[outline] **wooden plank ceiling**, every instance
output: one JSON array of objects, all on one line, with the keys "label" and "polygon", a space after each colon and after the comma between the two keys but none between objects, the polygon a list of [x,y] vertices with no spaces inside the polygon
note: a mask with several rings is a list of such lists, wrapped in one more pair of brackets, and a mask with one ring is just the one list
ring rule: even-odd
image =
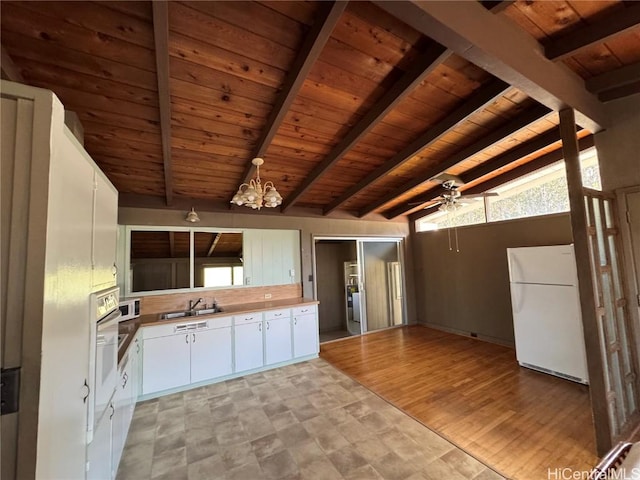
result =
[{"label": "wooden plank ceiling", "polygon": [[[251,158],[263,155],[262,180],[272,180],[285,200],[280,210],[330,213],[343,209],[360,217],[376,212],[390,218],[422,210],[412,202],[434,198],[440,192],[432,177],[444,171],[462,176],[476,192],[510,179],[518,169],[559,149],[557,112],[533,99],[537,93],[509,85],[494,69],[491,74],[442,45],[402,21],[404,5],[362,2],[27,2],[1,2],[2,77],[53,90],[68,109],[77,112],[84,128],[86,149],[119,190],[122,205],[130,205],[215,210],[226,209],[239,184],[252,175]],[[584,79],[584,94],[602,102],[640,92],[640,3],[616,1],[520,1],[482,3],[487,12],[516,27],[539,43],[552,72]],[[558,62],[569,69],[556,69]]]}]

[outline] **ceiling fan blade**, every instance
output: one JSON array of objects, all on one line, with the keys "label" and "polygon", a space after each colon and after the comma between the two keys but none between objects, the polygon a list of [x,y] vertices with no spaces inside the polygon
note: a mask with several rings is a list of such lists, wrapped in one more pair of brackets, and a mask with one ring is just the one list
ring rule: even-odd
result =
[{"label": "ceiling fan blade", "polygon": [[410,206],[414,206],[421,205],[426,203],[435,202],[442,203],[445,197],[439,196],[438,197],[434,197],[433,199],[425,201],[408,202],[407,205]]},{"label": "ceiling fan blade", "polygon": [[471,199],[472,198],[477,198],[492,197],[500,195],[496,192],[483,192],[485,193],[473,194],[465,194],[461,195],[461,199],[467,198]]}]

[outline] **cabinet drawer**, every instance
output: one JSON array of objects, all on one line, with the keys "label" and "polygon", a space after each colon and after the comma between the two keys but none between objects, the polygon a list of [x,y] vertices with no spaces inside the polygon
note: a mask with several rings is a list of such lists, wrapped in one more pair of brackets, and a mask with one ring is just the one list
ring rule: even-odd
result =
[{"label": "cabinet drawer", "polygon": [[143,339],[157,338],[165,336],[172,335],[176,332],[174,330],[175,324],[165,324],[167,325],[147,326],[143,326],[142,329]]},{"label": "cabinet drawer", "polygon": [[230,317],[212,318],[208,319],[209,328],[211,328],[215,329],[220,328],[231,327],[232,325],[233,317],[228,316]]},{"label": "cabinet drawer", "polygon": [[234,322],[236,325],[255,322],[262,321],[262,312],[253,312],[255,313],[250,313],[242,315],[237,315],[233,317]]},{"label": "cabinet drawer", "polygon": [[293,315],[296,316],[311,314],[315,314],[317,311],[317,305],[313,304],[311,305],[307,305],[293,308]]},{"label": "cabinet drawer", "polygon": [[264,319],[267,320],[274,320],[280,318],[290,318],[291,316],[291,310],[287,309],[283,309],[279,310],[273,310],[265,311],[264,314]]}]

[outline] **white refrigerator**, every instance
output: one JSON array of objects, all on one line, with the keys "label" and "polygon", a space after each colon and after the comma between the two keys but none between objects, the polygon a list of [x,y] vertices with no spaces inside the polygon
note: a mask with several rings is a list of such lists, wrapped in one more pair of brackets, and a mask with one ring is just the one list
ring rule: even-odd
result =
[{"label": "white refrigerator", "polygon": [[572,245],[512,248],[507,249],[517,362],[523,366],[578,382],[588,384],[588,378],[574,250]]}]

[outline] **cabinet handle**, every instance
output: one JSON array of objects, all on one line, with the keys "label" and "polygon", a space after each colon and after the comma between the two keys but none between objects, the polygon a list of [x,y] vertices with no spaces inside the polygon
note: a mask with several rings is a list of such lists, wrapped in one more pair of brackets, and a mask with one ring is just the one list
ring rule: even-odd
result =
[{"label": "cabinet handle", "polygon": [[258,327],[259,331],[262,331],[262,323],[258,323]]},{"label": "cabinet handle", "polygon": [[193,343],[195,343],[196,339],[195,335],[193,332],[192,335]]},{"label": "cabinet handle", "polygon": [[111,403],[110,406],[112,412],[109,418],[110,418],[110,420],[112,419],[115,413],[115,409],[113,405],[113,403]]},{"label": "cabinet handle", "polygon": [[115,278],[117,275],[117,271],[118,269],[116,264],[115,261],[112,267],[112,273]]},{"label": "cabinet handle", "polygon": [[136,346],[136,353],[139,353],[140,352],[140,348],[139,344],[137,345]]},{"label": "cabinet handle", "polygon": [[297,325],[297,318],[294,318],[294,325]]},{"label": "cabinet handle", "polygon": [[282,313],[276,313],[278,314],[275,314],[273,315],[277,317],[282,316]]},{"label": "cabinet handle", "polygon": [[189,344],[188,343],[188,334],[186,334],[185,337],[185,343]]},{"label": "cabinet handle", "polygon": [[268,331],[270,327],[270,326],[269,322],[266,322],[266,327]]},{"label": "cabinet handle", "polygon": [[302,313],[306,313],[308,310],[309,309],[305,309],[301,310]]},{"label": "cabinet handle", "polygon": [[86,389],[86,393],[83,398],[83,403],[87,403],[86,402],[90,394],[90,388],[88,384],[86,379],[85,378],[83,387]]}]

